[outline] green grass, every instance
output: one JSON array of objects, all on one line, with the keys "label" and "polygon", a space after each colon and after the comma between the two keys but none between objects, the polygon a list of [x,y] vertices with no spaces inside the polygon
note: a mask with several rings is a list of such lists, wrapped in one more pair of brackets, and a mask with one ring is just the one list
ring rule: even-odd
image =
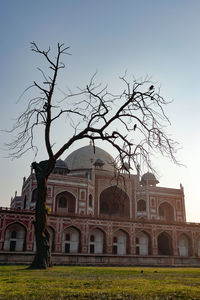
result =
[{"label": "green grass", "polygon": [[126,267],[76,267],[58,266],[45,270],[30,270],[25,266],[0,266],[0,299],[25,299],[29,300],[36,299],[42,300],[55,299],[111,299],[115,300],[120,299],[195,299],[200,299],[200,269],[196,268],[158,268]]}]

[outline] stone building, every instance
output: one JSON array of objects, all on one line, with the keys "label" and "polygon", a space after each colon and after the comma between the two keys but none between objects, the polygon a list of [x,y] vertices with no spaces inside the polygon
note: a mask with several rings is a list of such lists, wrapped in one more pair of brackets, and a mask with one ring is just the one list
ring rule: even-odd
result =
[{"label": "stone building", "polygon": [[[51,246],[53,261],[56,264],[140,265],[155,265],[200,266],[200,224],[186,222],[184,192],[181,184],[179,189],[160,187],[158,181],[153,174],[148,172],[141,177],[139,173],[129,175],[126,168],[118,178],[115,173],[116,167],[115,162],[111,155],[100,148],[96,147],[94,152],[93,147],[89,145],[72,152],[64,161],[58,160],[55,168],[48,180],[48,190],[47,205],[49,209],[49,229],[51,240]],[[31,263],[35,250],[34,233],[34,210],[37,197],[37,186],[35,176],[32,172],[28,178],[24,178],[21,196],[15,195],[10,208],[0,208],[0,262]]]}]

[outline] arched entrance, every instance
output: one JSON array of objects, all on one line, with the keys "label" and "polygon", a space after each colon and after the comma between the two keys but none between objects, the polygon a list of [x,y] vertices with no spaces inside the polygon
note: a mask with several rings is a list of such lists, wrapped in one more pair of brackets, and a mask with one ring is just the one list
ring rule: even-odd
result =
[{"label": "arched entrance", "polygon": [[158,240],[158,254],[161,255],[173,255],[172,246],[172,240],[170,236],[165,232],[164,232],[160,234],[159,233]]}]

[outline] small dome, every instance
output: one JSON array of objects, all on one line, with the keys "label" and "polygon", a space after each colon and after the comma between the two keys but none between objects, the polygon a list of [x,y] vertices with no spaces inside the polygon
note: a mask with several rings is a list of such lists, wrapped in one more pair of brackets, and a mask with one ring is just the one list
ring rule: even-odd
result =
[{"label": "small dome", "polygon": [[65,160],[65,162],[71,171],[72,170],[91,169],[96,162],[99,165],[100,162],[103,170],[113,171],[114,167],[116,164],[113,157],[107,152],[100,148],[95,146],[95,148],[91,145],[87,145],[89,146],[82,147],[76,150],[69,155]]},{"label": "small dome", "polygon": [[63,160],[59,159],[58,161],[57,159],[53,172],[55,174],[65,175],[70,172],[69,171],[69,170],[66,164]]},{"label": "small dome", "polygon": [[64,161],[60,159],[56,161],[55,167],[58,168],[67,168],[67,167]]},{"label": "small dome", "polygon": [[153,173],[148,172],[144,174],[141,179],[141,185],[145,186],[150,185],[154,186],[158,183],[160,182],[158,181]]}]

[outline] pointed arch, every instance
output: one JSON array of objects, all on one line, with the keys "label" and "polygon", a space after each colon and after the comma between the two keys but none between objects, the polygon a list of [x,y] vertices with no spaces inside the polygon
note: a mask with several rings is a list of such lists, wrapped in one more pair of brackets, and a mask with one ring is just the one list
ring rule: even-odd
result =
[{"label": "pointed arch", "polygon": [[64,191],[56,195],[56,211],[62,213],[70,213],[74,214],[76,209],[76,199],[74,195],[70,192],[68,191]]},{"label": "pointed arch", "polygon": [[90,231],[88,239],[88,253],[95,254],[101,254],[105,253],[106,245],[106,235],[105,231],[98,227],[95,227]]},{"label": "pointed arch", "polygon": [[166,232],[163,232],[159,234],[157,238],[158,250],[158,254],[161,255],[173,255],[172,240],[171,236]]},{"label": "pointed arch", "polygon": [[130,201],[128,196],[127,193],[120,188],[116,186],[111,186],[102,191],[100,195],[99,206],[99,214],[102,215],[112,216],[119,217],[130,217]]},{"label": "pointed arch", "polygon": [[16,222],[9,224],[6,228],[5,232],[4,245],[3,249],[6,251],[17,252],[21,252],[26,250],[26,239],[27,231],[25,226],[19,222]]},{"label": "pointed arch", "polygon": [[81,233],[79,229],[74,226],[70,226],[66,228],[65,228],[63,232],[62,243],[62,252],[67,253],[77,253],[81,252]]},{"label": "pointed arch", "polygon": [[179,236],[178,241],[178,251],[180,256],[190,256],[192,255],[192,251],[191,240],[187,234],[183,233]]},{"label": "pointed arch", "polygon": [[166,221],[169,222],[173,222],[175,220],[174,213],[174,209],[172,205],[167,202],[164,202],[160,204],[159,209],[159,214],[160,220]]},{"label": "pointed arch", "polygon": [[113,238],[112,249],[113,254],[121,255],[125,255],[130,253],[130,239],[129,234],[125,231],[121,229],[117,229],[113,234]]},{"label": "pointed arch", "polygon": [[151,235],[147,232],[143,230],[136,234],[136,254],[141,255],[148,255],[152,254],[152,240]]}]

